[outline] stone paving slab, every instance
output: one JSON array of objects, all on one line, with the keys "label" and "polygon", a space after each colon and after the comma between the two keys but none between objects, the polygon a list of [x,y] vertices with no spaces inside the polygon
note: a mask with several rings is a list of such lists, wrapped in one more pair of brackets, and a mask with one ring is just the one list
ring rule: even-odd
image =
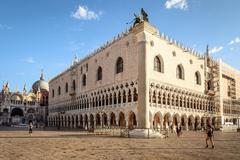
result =
[{"label": "stone paving slab", "polygon": [[233,159],[240,160],[240,133],[229,133],[215,132],[215,149],[205,149],[205,134],[202,132],[184,132],[182,137],[178,138],[175,134],[170,134],[169,138],[163,139],[122,138],[118,137],[86,135],[86,132],[77,132],[39,131],[35,131],[31,137],[26,131],[0,131],[0,160],[62,160],[95,159],[123,160],[136,159],[144,160],[167,159],[200,159],[231,160]]}]

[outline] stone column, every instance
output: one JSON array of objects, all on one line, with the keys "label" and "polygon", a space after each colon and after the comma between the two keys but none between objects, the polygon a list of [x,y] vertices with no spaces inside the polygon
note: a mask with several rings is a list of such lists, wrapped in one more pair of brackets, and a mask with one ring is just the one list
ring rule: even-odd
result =
[{"label": "stone column", "polygon": [[123,104],[123,91],[120,92],[121,96],[121,101],[120,105],[122,108]]},{"label": "stone column", "polygon": [[160,102],[161,106],[162,108],[163,100],[163,95],[161,89],[160,91],[160,98],[161,104]]},{"label": "stone column", "polygon": [[107,98],[106,94],[102,97],[104,97],[104,106],[102,107],[107,106],[106,103],[107,105],[107,100],[106,96]]},{"label": "stone column", "polygon": [[116,116],[116,126],[119,126],[119,115],[118,114],[114,115]]},{"label": "stone column", "polygon": [[161,130],[165,129],[163,127],[163,121],[164,121],[162,117],[160,120],[160,130]]},{"label": "stone column", "polygon": [[100,125],[102,129],[103,127],[103,118],[101,113],[100,115]]},{"label": "stone column", "polygon": [[85,118],[83,116],[83,126],[82,126],[84,130],[85,128]]},{"label": "stone column", "polygon": [[116,92],[116,105],[118,105],[118,100],[119,92]]},{"label": "stone column", "polygon": [[131,92],[131,105],[134,101],[134,94],[135,93]]},{"label": "stone column", "polygon": [[138,89],[138,106],[137,110],[138,114],[137,120],[138,118],[138,127],[141,128],[148,128],[150,127],[149,118],[149,81],[148,64],[147,47],[146,33],[140,33],[138,34],[142,34],[138,36],[142,36],[138,43],[138,54],[139,52],[138,58],[138,62],[142,65],[138,65]]},{"label": "stone column", "polygon": [[149,95],[150,98],[149,105],[152,106],[153,98],[153,92],[155,91],[150,90]]},{"label": "stone column", "polygon": [[157,89],[156,92],[156,108],[158,106],[159,96],[158,97],[159,93]]},{"label": "stone column", "polygon": [[114,104],[114,92],[112,92],[112,107]]},{"label": "stone column", "polygon": [[96,128],[96,115],[92,118],[94,118],[94,128]]},{"label": "stone column", "polygon": [[188,121],[187,119],[185,124],[186,128],[187,132],[189,130],[188,127]]},{"label": "stone column", "polygon": [[110,119],[110,116],[107,117],[107,123],[109,129],[111,125]]}]

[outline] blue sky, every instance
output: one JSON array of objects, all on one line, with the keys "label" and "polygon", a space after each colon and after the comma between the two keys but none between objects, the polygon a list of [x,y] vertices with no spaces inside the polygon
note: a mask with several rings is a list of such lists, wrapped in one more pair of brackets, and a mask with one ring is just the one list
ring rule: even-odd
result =
[{"label": "blue sky", "polygon": [[21,92],[25,82],[29,91],[33,82],[39,79],[41,69],[44,69],[45,79],[47,80],[53,77],[68,67],[71,63],[76,51],[79,58],[83,58],[101,45],[129,27],[126,23],[133,19],[133,13],[139,13],[142,6],[146,10],[149,15],[150,22],[162,32],[177,40],[186,46],[193,48],[200,52],[204,51],[207,44],[209,44],[213,57],[222,59],[227,63],[240,70],[240,0],[122,0],[120,1],[106,0],[22,0],[0,0],[0,52],[1,58],[0,69],[0,83],[9,81],[11,89],[15,90],[17,85]]}]

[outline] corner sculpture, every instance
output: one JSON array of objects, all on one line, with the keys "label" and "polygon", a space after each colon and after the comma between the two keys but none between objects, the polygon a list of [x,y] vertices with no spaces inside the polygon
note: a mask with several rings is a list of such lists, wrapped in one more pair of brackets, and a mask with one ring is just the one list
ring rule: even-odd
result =
[{"label": "corner sculpture", "polygon": [[140,15],[136,15],[134,12],[134,16],[135,18],[130,22],[126,24],[128,24],[134,22],[133,25],[133,27],[136,26],[136,25],[141,23],[145,21],[145,22],[149,22],[148,15],[144,9],[142,7],[141,9],[141,14]]}]

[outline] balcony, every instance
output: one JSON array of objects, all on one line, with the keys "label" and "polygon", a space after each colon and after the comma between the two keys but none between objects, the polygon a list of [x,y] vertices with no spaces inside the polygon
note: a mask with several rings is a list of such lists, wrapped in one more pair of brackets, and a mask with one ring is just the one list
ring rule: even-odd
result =
[{"label": "balcony", "polygon": [[75,96],[76,95],[76,91],[72,90],[69,92],[70,97],[71,96]]},{"label": "balcony", "polygon": [[208,90],[206,91],[207,95],[212,96],[216,95],[214,94],[216,93],[212,90]]}]

